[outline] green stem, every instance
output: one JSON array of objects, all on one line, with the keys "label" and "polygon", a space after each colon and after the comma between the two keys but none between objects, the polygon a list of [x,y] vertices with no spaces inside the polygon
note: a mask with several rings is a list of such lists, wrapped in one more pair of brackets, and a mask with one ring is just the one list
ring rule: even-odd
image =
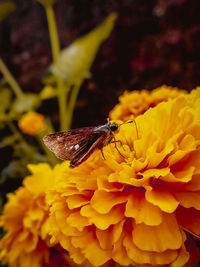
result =
[{"label": "green stem", "polygon": [[24,95],[22,90],[15,79],[14,78],[2,60],[1,58],[0,61],[0,70],[2,73],[6,81],[9,83],[10,87],[11,87],[18,98],[22,98]]},{"label": "green stem", "polygon": [[10,129],[14,135],[18,137],[18,138],[21,142],[26,143],[26,142],[23,136],[18,130],[17,128],[12,121],[9,121],[7,122]]},{"label": "green stem", "polygon": [[66,119],[67,129],[70,129],[72,121],[72,119],[73,115],[76,102],[79,90],[81,86],[82,82],[82,80],[80,81],[75,84],[73,89],[72,90],[69,102],[68,113],[68,115]]},{"label": "green stem", "polygon": [[[58,70],[58,64],[60,52],[60,49],[58,36],[55,17],[54,11],[52,5],[46,5],[45,7],[47,18],[49,30],[50,35],[52,52],[54,64]],[[63,131],[67,129],[66,122],[67,111],[66,94],[63,81],[61,77],[57,73],[56,78],[57,85],[58,91],[58,101],[59,105],[60,125],[60,130]]]}]

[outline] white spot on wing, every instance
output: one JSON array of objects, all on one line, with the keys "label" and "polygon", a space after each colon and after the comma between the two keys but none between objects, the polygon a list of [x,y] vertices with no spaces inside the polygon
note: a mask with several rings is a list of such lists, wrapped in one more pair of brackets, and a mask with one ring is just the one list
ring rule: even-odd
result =
[{"label": "white spot on wing", "polygon": [[62,141],[62,137],[58,136],[57,135],[57,139],[58,143],[60,141]]},{"label": "white spot on wing", "polygon": [[76,151],[79,147],[79,145],[77,143],[75,146]]}]

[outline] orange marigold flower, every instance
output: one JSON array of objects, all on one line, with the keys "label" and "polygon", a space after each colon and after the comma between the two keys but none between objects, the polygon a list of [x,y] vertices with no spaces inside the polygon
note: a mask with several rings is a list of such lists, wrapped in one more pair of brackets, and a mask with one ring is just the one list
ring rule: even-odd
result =
[{"label": "orange marigold flower", "polygon": [[[46,201],[45,193],[48,187],[51,186],[53,176],[53,172],[48,164],[42,163],[44,164],[33,165],[29,165],[29,169],[33,174],[24,179],[24,186],[19,188],[15,193],[8,194],[8,201],[5,206],[3,214],[1,217],[1,223],[7,233],[0,242],[0,250],[1,248],[0,258],[4,263],[8,263],[10,267],[23,267],[27,266],[36,267],[46,267],[65,266],[60,264],[65,259],[62,256],[62,250],[60,250],[58,245],[51,247],[49,242],[50,238],[49,233],[50,229],[49,222],[49,208]],[[59,264],[51,264],[56,261]]]},{"label": "orange marigold flower", "polygon": [[52,242],[57,241],[67,250],[75,263],[84,266],[140,266],[160,266],[181,267],[190,261],[190,252],[185,231],[200,238],[200,108],[200,87],[189,94],[181,94],[176,98],[161,103],[136,118],[136,122],[139,136],[137,136],[134,123],[122,125],[116,139],[122,142],[117,144],[118,151],[113,143],[104,148],[105,161],[101,155],[100,151],[95,151],[89,159],[74,169],[69,169],[66,162],[55,167],[55,183],[52,190],[48,192],[47,200],[51,206],[50,221],[51,226]]},{"label": "orange marigold flower", "polygon": [[152,91],[143,90],[141,91],[133,91],[131,92],[125,91],[123,95],[119,97],[119,104],[118,104],[111,110],[110,114],[110,118],[114,120],[118,119],[124,121],[128,120],[132,116],[136,117],[141,114],[142,114],[151,107],[153,107],[160,103],[160,102],[167,101],[176,97],[181,94],[185,94],[187,92],[183,90],[178,90],[177,88],[164,85]]},{"label": "orange marigold flower", "polygon": [[45,129],[46,127],[45,119],[43,115],[36,112],[29,112],[22,116],[23,117],[19,120],[18,125],[22,132],[26,134],[33,135],[34,135]]}]

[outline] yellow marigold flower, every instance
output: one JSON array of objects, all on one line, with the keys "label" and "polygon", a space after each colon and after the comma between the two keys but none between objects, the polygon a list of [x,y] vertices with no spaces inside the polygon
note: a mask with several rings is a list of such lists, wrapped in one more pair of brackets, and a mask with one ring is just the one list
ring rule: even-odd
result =
[{"label": "yellow marigold flower", "polygon": [[178,90],[177,88],[164,85],[152,91],[143,90],[141,91],[133,91],[131,92],[125,91],[123,95],[119,97],[119,104],[118,104],[111,110],[110,114],[110,118],[114,120],[118,119],[124,121],[128,120],[132,116],[136,117],[141,114],[142,114],[151,107],[155,106],[161,102],[169,100],[174,98],[181,94],[186,93],[186,91],[182,90]]},{"label": "yellow marigold flower", "polygon": [[22,132],[26,134],[33,135],[34,135],[45,129],[46,127],[45,119],[43,115],[36,112],[29,112],[22,116],[23,117],[19,120],[18,125]]},{"label": "yellow marigold flower", "polygon": [[73,169],[68,168],[68,162],[55,167],[55,183],[47,198],[51,208],[50,218],[52,242],[57,241],[67,250],[75,263],[84,266],[161,266],[180,267],[190,262],[190,249],[188,245],[188,235],[194,235],[200,239],[200,107],[200,87],[189,94],[183,94],[166,102],[161,103],[136,118],[139,136],[137,136],[134,124],[124,124],[116,136],[116,140],[121,140],[123,147],[119,142],[118,147],[123,158],[112,143],[104,148],[105,161],[98,150],[93,153],[90,158],[79,166]]},{"label": "yellow marigold flower", "polygon": [[[49,186],[50,188],[53,180],[53,172],[48,164],[42,163],[44,164],[30,165],[29,168],[32,173],[33,174],[24,179],[24,186],[19,188],[15,193],[8,194],[8,201],[5,206],[3,214],[1,218],[1,222],[6,232],[6,234],[0,242],[0,250],[1,248],[0,258],[4,263],[8,263],[10,267],[45,267],[64,266],[60,264],[64,258],[59,250],[59,246],[55,246],[51,248],[49,242],[50,238],[49,233],[50,229],[48,213],[49,215],[49,208],[46,202],[45,192]],[[58,262],[58,264],[53,264],[54,262]]]}]

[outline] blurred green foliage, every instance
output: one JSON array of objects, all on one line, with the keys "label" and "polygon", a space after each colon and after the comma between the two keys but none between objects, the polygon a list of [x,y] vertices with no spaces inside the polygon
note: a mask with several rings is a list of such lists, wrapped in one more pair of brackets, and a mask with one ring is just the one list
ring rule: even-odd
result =
[{"label": "blurred green foliage", "polygon": [[[46,126],[43,130],[32,135],[27,135],[19,128],[18,123],[25,114],[35,111],[49,98],[57,98],[60,114],[60,130],[69,130],[71,125],[72,118],[79,90],[85,78],[89,78],[90,68],[100,45],[109,35],[114,25],[116,14],[112,14],[98,27],[83,37],[76,40],[68,47],[60,51],[53,6],[55,1],[45,0],[38,0],[44,7],[46,11],[50,35],[53,58],[53,62],[48,69],[43,79],[44,87],[39,94],[28,92],[25,93],[19,85],[1,58],[0,59],[0,72],[2,75],[0,82],[0,152],[4,157],[0,180],[0,188],[2,188],[0,198],[0,211],[2,211],[6,193],[14,190],[28,173],[26,166],[30,163],[35,163],[47,161],[54,166],[59,160],[44,145],[42,139],[44,135],[54,132],[50,118],[46,118]],[[16,9],[16,5],[10,1],[6,1],[0,4],[0,21],[6,18],[6,16]],[[1,229],[0,236],[4,234]],[[7,184],[10,187],[5,190]]]},{"label": "blurred green foliage", "polygon": [[[56,23],[54,14],[53,5],[55,1],[45,0],[38,0],[44,7],[46,12],[49,29],[53,57],[53,61],[43,78],[44,87],[39,94],[28,92],[24,92],[8,69],[5,63],[0,58],[0,72],[2,76],[0,83],[0,153],[5,153],[5,163],[2,168],[0,180],[0,185],[7,183],[9,178],[20,179],[27,175],[26,164],[48,161],[51,165],[55,165],[58,161],[55,157],[43,144],[42,139],[44,135],[54,132],[50,119],[46,117],[46,128],[40,132],[36,133],[31,136],[26,134],[19,128],[18,123],[24,114],[38,110],[48,98],[57,98],[60,114],[60,130],[70,130],[72,118],[79,90],[84,80],[90,77],[90,69],[101,43],[109,36],[114,25],[116,14],[110,14],[102,24],[84,36],[76,40],[70,45],[61,51],[57,33]],[[6,18],[9,13],[15,10],[16,6],[12,1],[6,1],[0,4],[0,21]],[[2,194],[4,199],[6,191]],[[12,191],[12,186],[8,189]]]}]

